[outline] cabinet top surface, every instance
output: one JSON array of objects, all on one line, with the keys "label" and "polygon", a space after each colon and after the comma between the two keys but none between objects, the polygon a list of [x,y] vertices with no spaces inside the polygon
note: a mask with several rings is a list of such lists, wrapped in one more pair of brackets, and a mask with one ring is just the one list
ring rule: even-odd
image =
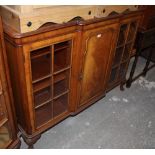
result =
[{"label": "cabinet top surface", "polygon": [[106,17],[90,19],[88,20],[83,20],[80,18],[78,18],[72,21],[65,23],[61,24],[57,24],[49,23],[45,24],[37,30],[25,33],[21,33],[16,31],[9,26],[10,25],[4,24],[4,33],[8,35],[8,36],[12,38],[17,39],[23,38],[36,35],[42,33],[52,31],[69,27],[77,27],[77,30],[79,26],[89,25],[92,24],[96,24],[100,22],[104,22],[105,24],[106,25],[118,22],[124,19],[131,18],[137,15],[142,14],[142,13],[144,9],[139,9],[141,10],[132,11],[128,11],[123,13],[111,15]]}]

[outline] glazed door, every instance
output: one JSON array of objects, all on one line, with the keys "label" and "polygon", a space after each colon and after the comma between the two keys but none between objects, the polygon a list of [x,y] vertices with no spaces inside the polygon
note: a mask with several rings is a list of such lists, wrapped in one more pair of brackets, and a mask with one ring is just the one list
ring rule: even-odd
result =
[{"label": "glazed door", "polygon": [[70,111],[70,98],[71,98],[70,94],[72,91],[71,77],[72,63],[72,57],[74,49],[75,33],[67,34],[63,36],[60,36],[46,40],[41,41],[30,44],[24,47],[25,67],[26,74],[30,76],[26,76],[28,91],[28,97],[30,101],[29,104],[30,112],[33,118],[32,122],[33,130],[43,130],[54,124],[58,122],[69,115]]},{"label": "glazed door", "polygon": [[32,83],[34,100],[35,114],[35,119],[36,123],[35,123],[37,128],[43,125],[61,115],[65,115],[68,111],[68,107],[69,87],[70,74],[71,64],[71,55],[72,41],[70,37],[68,40],[57,42],[59,43],[54,43],[48,46],[34,50],[31,51],[30,55],[31,61]]},{"label": "glazed door", "polygon": [[81,69],[81,73],[79,77],[81,81],[80,98],[79,106],[83,105],[87,103],[96,97],[104,95],[105,91],[105,87],[107,75],[107,71],[110,60],[112,56],[113,46],[115,42],[116,36],[116,29],[117,25],[113,25],[103,28],[99,28],[92,30],[86,31],[84,34],[82,44],[83,42],[82,48],[83,46],[82,52],[82,56],[83,60]]},{"label": "glazed door", "polygon": [[5,148],[10,144],[12,140],[11,138],[11,134],[10,134],[11,132],[9,126],[9,124],[6,111],[4,96],[3,97],[2,92],[0,92],[0,148]]},{"label": "glazed door", "polygon": [[125,19],[125,20],[121,22],[119,34],[117,43],[116,45],[115,54],[112,65],[111,69],[111,73],[109,79],[108,86],[108,90],[109,90],[115,87],[120,84],[121,84],[121,90],[123,90],[123,83],[125,83],[126,79],[126,74],[128,66],[132,52],[134,41],[135,43],[135,38],[138,26],[139,21],[139,17],[135,17],[137,18]]},{"label": "glazed door", "polygon": [[0,41],[0,148],[5,148],[10,144],[12,140],[11,138],[11,134],[9,122],[7,114],[6,103],[7,105],[5,97],[7,95],[7,91],[6,93],[5,91],[6,86],[5,81],[6,83],[5,78],[6,78],[4,72],[3,56],[2,53],[2,45]]},{"label": "glazed door", "polygon": [[0,19],[0,149],[3,148],[15,148],[20,146],[20,142],[18,138],[17,137],[16,123],[15,121],[13,105],[13,101],[11,88],[8,69],[7,62],[6,53],[4,43],[3,29],[2,26],[1,17]]}]

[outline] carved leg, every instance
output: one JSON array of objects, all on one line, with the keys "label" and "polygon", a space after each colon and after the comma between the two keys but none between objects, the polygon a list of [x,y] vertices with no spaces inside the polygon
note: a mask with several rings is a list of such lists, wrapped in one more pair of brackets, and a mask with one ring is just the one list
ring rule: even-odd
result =
[{"label": "carved leg", "polygon": [[126,83],[126,87],[129,88],[131,86],[133,75],[134,75],[137,63],[139,54],[139,53],[137,50],[133,64],[131,69],[129,78]]},{"label": "carved leg", "polygon": [[34,148],[33,145],[28,145],[28,149],[33,149]]},{"label": "carved leg", "polygon": [[124,83],[122,81],[120,85],[120,90],[123,91],[124,91]]},{"label": "carved leg", "polygon": [[136,45],[136,50],[135,57],[130,73],[129,78],[126,82],[126,87],[129,88],[130,87],[133,80],[133,76],[135,72],[136,67],[138,60],[139,55],[140,57],[141,50],[142,52],[141,46],[143,39],[143,35],[139,34],[138,36],[137,34],[138,41]]},{"label": "carved leg", "polygon": [[33,146],[41,136],[41,134],[37,135],[33,137],[27,136],[22,134],[22,136],[25,142],[28,146],[28,149],[33,149]]},{"label": "carved leg", "polygon": [[144,67],[142,75],[145,76],[146,76],[146,74],[148,70],[148,69],[151,59],[153,52],[153,48],[152,46],[149,52],[149,55],[147,59],[145,67]]},{"label": "carved leg", "polygon": [[131,78],[130,80],[128,79],[126,83],[126,88],[130,88],[131,86]]}]

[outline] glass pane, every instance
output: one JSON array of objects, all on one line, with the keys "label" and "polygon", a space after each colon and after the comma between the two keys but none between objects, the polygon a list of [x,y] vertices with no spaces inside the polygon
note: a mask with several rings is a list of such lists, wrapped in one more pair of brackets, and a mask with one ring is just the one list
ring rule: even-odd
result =
[{"label": "glass pane", "polygon": [[116,79],[117,74],[118,70],[118,67],[114,68],[113,68],[111,72],[109,83],[114,82]]},{"label": "glass pane", "polygon": [[38,127],[44,124],[50,120],[52,119],[52,103],[50,102],[42,106],[37,109],[36,110],[36,114],[35,112],[36,116],[35,118],[36,122],[36,127]]},{"label": "glass pane", "polygon": [[35,106],[37,106],[45,102],[46,102],[52,98],[51,87],[49,87],[51,86],[47,87],[38,91],[34,93],[34,98]]},{"label": "glass pane", "polygon": [[33,91],[35,92],[47,87],[51,85],[52,83],[52,82],[51,78],[47,78],[45,79],[40,81],[33,84]]},{"label": "glass pane", "polygon": [[121,48],[116,48],[116,51],[113,63],[113,66],[119,64],[121,60],[123,51],[123,47],[119,47]]},{"label": "glass pane", "polygon": [[67,42],[59,43],[54,45],[54,72],[56,72],[69,66],[70,65],[71,49],[71,44],[68,40]]},{"label": "glass pane", "polygon": [[130,25],[128,36],[127,41],[129,41],[133,40],[135,35],[137,24],[136,22],[132,22]]},{"label": "glass pane", "polygon": [[117,44],[117,46],[124,44],[126,36],[127,26],[127,24],[123,24],[125,25],[122,25],[120,29],[119,36]]},{"label": "glass pane", "polygon": [[123,60],[125,60],[129,58],[130,56],[131,51],[132,43],[125,45],[125,49],[123,55]]},{"label": "glass pane", "polygon": [[0,127],[0,148],[4,148],[11,140],[11,137],[9,132],[9,128],[7,123],[4,124],[4,125]]},{"label": "glass pane", "polygon": [[65,95],[64,95],[55,100],[54,99],[53,106],[53,117],[57,116],[66,111],[67,111],[68,105],[68,94],[67,94]]},{"label": "glass pane", "polygon": [[63,48],[69,47],[71,43],[71,41],[64,41],[66,42],[61,42],[54,45],[54,47],[55,51],[59,50]]},{"label": "glass pane", "polygon": [[32,79],[33,81],[48,75],[51,73],[51,58],[50,47],[47,47],[42,49],[36,50],[31,52],[31,63],[32,75]]},{"label": "glass pane", "polygon": [[69,88],[69,71],[64,71],[66,72],[63,72],[54,76],[54,97],[56,97],[56,96],[61,94],[68,90]]}]

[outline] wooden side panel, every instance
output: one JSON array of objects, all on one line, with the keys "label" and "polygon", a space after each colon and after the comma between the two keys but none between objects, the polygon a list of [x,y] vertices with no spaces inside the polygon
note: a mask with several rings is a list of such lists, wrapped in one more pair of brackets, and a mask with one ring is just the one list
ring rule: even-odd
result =
[{"label": "wooden side panel", "polygon": [[27,98],[25,90],[26,89],[25,82],[24,68],[23,67],[24,59],[22,55],[21,48],[21,47],[18,48],[13,46],[8,40],[5,40],[7,54],[9,65],[11,80],[15,105],[16,113],[19,125],[26,131],[27,131],[29,134],[31,130],[30,127],[29,129],[30,125],[28,121],[29,113],[27,109]]},{"label": "wooden side panel", "polygon": [[[7,85],[6,81],[6,77],[4,67],[3,51],[2,44],[2,40],[0,40],[0,129],[1,127],[4,123],[5,122],[8,120],[8,116],[6,106],[7,104],[4,97],[4,92],[6,92]],[[0,144],[0,149],[1,147],[1,142]],[[0,39],[2,39],[1,36]],[[1,32],[1,28],[0,30]]]}]

